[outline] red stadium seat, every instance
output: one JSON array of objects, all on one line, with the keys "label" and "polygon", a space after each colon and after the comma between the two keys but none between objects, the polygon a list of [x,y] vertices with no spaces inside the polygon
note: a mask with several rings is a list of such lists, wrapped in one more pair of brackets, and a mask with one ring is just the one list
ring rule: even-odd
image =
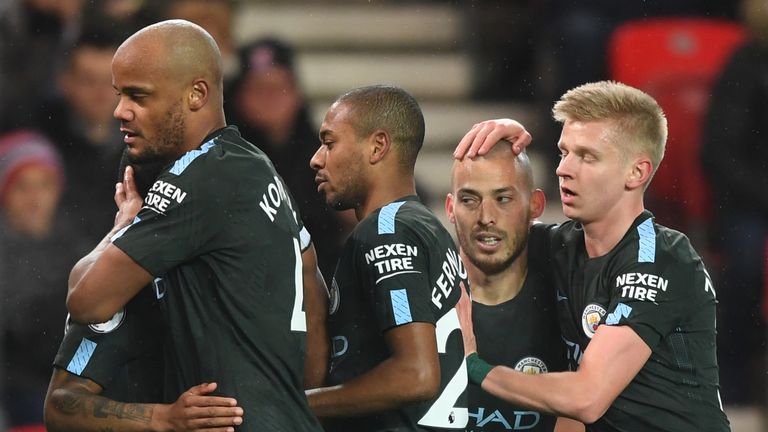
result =
[{"label": "red stadium seat", "polygon": [[608,64],[611,79],[639,88],[654,96],[664,110],[669,122],[669,136],[665,157],[646,195],[647,203],[662,224],[685,230],[692,224],[706,225],[711,213],[711,200],[700,165],[699,153],[702,123],[706,114],[712,85],[733,50],[745,40],[745,31],[741,25],[728,21],[700,18],[658,18],[626,22],[619,26],[612,35],[609,43]]},{"label": "red stadium seat", "polygon": [[43,425],[24,425],[26,426],[21,426],[13,427],[8,430],[8,432],[46,432],[46,427]]}]

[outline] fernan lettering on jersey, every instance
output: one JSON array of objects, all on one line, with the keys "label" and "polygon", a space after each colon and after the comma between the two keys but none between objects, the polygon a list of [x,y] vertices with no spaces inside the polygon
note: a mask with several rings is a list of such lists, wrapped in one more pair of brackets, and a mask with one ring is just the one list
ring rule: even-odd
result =
[{"label": "fernan lettering on jersey", "polygon": [[457,284],[457,279],[466,279],[467,273],[457,252],[450,248],[446,253],[446,258],[441,266],[442,271],[436,282],[436,286],[433,287],[431,297],[432,301],[438,308],[442,308],[442,299],[448,298]]},{"label": "fernan lettering on jersey", "polygon": [[292,207],[292,203],[287,194],[286,189],[279,177],[275,175],[274,181],[268,184],[266,192],[262,193],[262,198],[259,204],[260,207],[272,222],[274,222],[279,208],[282,203],[286,202],[294,217],[294,219],[297,219],[296,214]]},{"label": "fernan lettering on jersey", "polygon": [[639,273],[626,273],[616,277],[616,287],[621,287],[621,297],[626,298],[631,298],[642,301],[650,301],[655,303],[657,294],[659,290],[666,291],[668,287],[668,280],[653,274]]},{"label": "fernan lettering on jersey", "polygon": [[376,281],[376,283],[382,280],[399,274],[410,273],[421,273],[414,268],[413,257],[417,257],[419,253],[417,247],[413,245],[407,245],[399,243],[387,244],[378,246],[365,253],[366,264],[374,266],[379,277]]},{"label": "fernan lettering on jersey", "polygon": [[176,186],[170,183],[157,179],[147,194],[144,201],[145,206],[161,214],[164,214],[172,200],[180,204],[188,194]]}]

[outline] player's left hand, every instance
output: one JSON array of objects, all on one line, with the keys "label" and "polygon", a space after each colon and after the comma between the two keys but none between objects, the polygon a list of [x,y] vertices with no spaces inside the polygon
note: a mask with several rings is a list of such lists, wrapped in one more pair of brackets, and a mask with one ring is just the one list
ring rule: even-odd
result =
[{"label": "player's left hand", "polygon": [[465,156],[471,158],[484,155],[498,142],[502,140],[509,142],[514,153],[518,154],[524,150],[532,141],[532,136],[521,123],[511,119],[496,119],[494,120],[489,120],[475,124],[465,135],[457,146],[453,154],[455,159],[462,160]]},{"label": "player's left hand", "polygon": [[116,184],[115,201],[118,207],[118,211],[115,220],[115,226],[121,228],[132,223],[142,206],[143,200],[138,192],[135,184],[133,168],[128,165],[125,170],[123,181]]},{"label": "player's left hand", "polygon": [[473,329],[472,316],[472,307],[470,294],[462,281],[460,285],[461,293],[461,297],[456,307],[462,332],[463,342],[464,340],[465,357],[477,351],[477,345]]}]

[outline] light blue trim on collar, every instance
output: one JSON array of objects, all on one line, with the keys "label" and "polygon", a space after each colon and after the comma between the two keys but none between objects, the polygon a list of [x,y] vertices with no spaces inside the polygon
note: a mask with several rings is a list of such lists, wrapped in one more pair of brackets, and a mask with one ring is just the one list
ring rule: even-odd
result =
[{"label": "light blue trim on collar", "polygon": [[186,168],[198,157],[208,152],[215,144],[216,138],[214,138],[209,141],[205,143],[198,149],[192,150],[188,152],[182,156],[175,162],[173,166],[169,171],[171,173],[177,175],[181,175]]},{"label": "light blue trim on collar", "polygon": [[406,202],[395,202],[387,205],[382,208],[379,214],[378,219],[378,234],[395,234],[395,217],[399,208]]},{"label": "light blue trim on collar", "polygon": [[647,262],[651,263],[655,262],[656,242],[656,234],[653,225],[652,218],[648,218],[642,223],[638,225],[637,230],[639,234],[639,239],[638,262]]}]

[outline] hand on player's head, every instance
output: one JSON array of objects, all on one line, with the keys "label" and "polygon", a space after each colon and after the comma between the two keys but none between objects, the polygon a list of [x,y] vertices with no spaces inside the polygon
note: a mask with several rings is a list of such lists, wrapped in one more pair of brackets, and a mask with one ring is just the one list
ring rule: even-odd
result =
[{"label": "hand on player's head", "polygon": [[532,137],[522,124],[512,119],[494,119],[475,124],[465,135],[458,144],[454,152],[454,158],[460,160],[466,157],[473,158],[478,155],[483,156],[500,140],[508,141],[516,155],[522,151],[530,144]]}]

